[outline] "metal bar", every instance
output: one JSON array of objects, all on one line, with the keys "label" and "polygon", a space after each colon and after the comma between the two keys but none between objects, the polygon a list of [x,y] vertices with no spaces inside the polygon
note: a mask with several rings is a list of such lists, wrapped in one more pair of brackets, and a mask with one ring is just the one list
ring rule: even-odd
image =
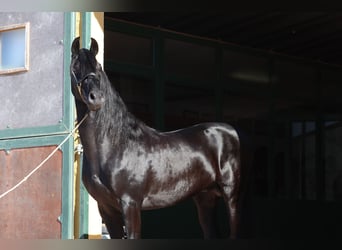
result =
[{"label": "metal bar", "polygon": [[34,137],[47,136],[45,135],[51,136],[55,135],[64,134],[68,132],[68,130],[66,126],[62,120],[56,125],[46,126],[27,128],[13,129],[9,128],[5,130],[0,130],[0,140],[15,139]]},{"label": "metal bar", "polygon": [[222,79],[223,63],[223,51],[221,47],[217,47],[215,51],[215,66],[216,70],[215,99],[215,118],[218,122],[223,120],[223,107],[224,89],[223,91],[224,80]]},{"label": "metal bar", "polygon": [[165,105],[165,90],[164,67],[164,39],[159,35],[154,39],[153,50],[153,65],[155,69],[155,89],[154,93],[155,99],[154,97],[155,103],[155,123],[157,128],[163,131],[164,127]]},{"label": "metal bar", "polygon": [[[71,137],[63,146],[63,156],[62,179],[62,217],[61,215],[62,230],[61,235],[62,239],[74,239],[74,227],[73,204],[73,191],[74,193],[73,184],[73,164],[74,160],[73,153],[73,138]],[[70,50],[72,39],[74,38],[75,30],[75,13],[65,13],[64,50],[64,115],[64,119],[66,123],[66,126],[70,131],[73,126],[74,116],[74,109],[72,97],[70,89],[70,82],[69,69],[71,54]]]},{"label": "metal bar", "polygon": [[1,140],[0,143],[0,150],[9,150],[19,148],[26,148],[42,146],[47,146],[56,145],[60,143],[65,137],[65,135],[54,135],[52,136],[47,136],[35,137],[25,138],[11,139]]},{"label": "metal bar", "polygon": [[321,71],[317,68],[317,82],[316,93],[318,101],[317,107],[316,126],[316,131],[317,131],[315,139],[315,147],[316,153],[315,151],[316,160],[315,158],[316,170],[316,196],[317,200],[322,201],[326,200],[326,190],[325,192],[326,181],[325,160],[324,162],[325,154],[325,150],[324,129],[323,106],[320,96],[320,94],[323,82],[321,80]]},{"label": "metal bar", "polygon": [[117,72],[119,73],[130,74],[141,77],[152,79],[155,77],[156,72],[154,68],[152,67],[139,65],[129,64],[111,61],[108,60],[104,62],[105,67],[105,71]]},{"label": "metal bar", "polygon": [[268,139],[268,162],[267,179],[268,187],[267,189],[268,197],[271,198],[274,196],[275,192],[275,167],[277,167],[275,163],[275,152],[276,154],[275,147],[276,143],[275,142],[275,112],[276,108],[275,97],[274,76],[274,59],[272,56],[269,60],[269,83],[271,87],[271,94],[269,97],[270,107],[269,105],[268,126],[268,132],[269,130]]},{"label": "metal bar", "polygon": [[61,239],[74,239],[74,227],[73,204],[73,195],[74,191],[73,184],[73,176],[74,178],[73,172],[74,168],[73,167],[73,138],[69,138],[69,139],[63,146],[63,156],[62,179],[62,213],[61,220],[62,226]]},{"label": "metal bar", "polygon": [[301,123],[302,128],[301,133],[302,134],[300,144],[301,142],[301,152],[300,171],[300,191],[301,199],[305,200],[306,198],[306,156],[306,123],[307,122],[303,121]]},{"label": "metal bar", "polygon": [[63,123],[67,129],[71,130],[74,124],[74,110],[75,110],[73,97],[71,93],[70,82],[70,72],[69,67],[71,60],[71,45],[74,38],[76,29],[75,25],[76,21],[76,13],[65,13],[65,27],[63,45],[64,43],[64,80],[65,84],[64,85],[64,110]]},{"label": "metal bar", "polygon": [[[88,212],[89,195],[82,183],[81,178],[83,159],[83,152],[79,156],[79,161],[77,162],[78,166],[78,174],[77,178],[79,179],[78,186],[76,186],[77,191],[79,200],[79,208],[78,213],[79,219],[78,217],[79,222],[77,226],[79,230],[78,235],[75,235],[75,238],[88,238],[89,210]],[[82,12],[81,15],[81,46],[90,49],[91,29],[91,12]]]},{"label": "metal bar", "polygon": [[91,29],[91,12],[82,12],[81,15],[81,47],[89,49],[90,47]]},{"label": "metal bar", "polygon": [[[88,208],[89,204],[88,193],[81,180],[81,178],[79,178],[79,184],[80,202],[79,207],[80,205],[79,216],[79,233],[78,237],[81,238],[88,238],[88,216],[89,210]],[[78,163],[80,167],[79,170],[81,174],[82,172],[83,158],[83,152],[81,152],[79,156],[79,163]],[[81,175],[78,176],[81,177]]]}]

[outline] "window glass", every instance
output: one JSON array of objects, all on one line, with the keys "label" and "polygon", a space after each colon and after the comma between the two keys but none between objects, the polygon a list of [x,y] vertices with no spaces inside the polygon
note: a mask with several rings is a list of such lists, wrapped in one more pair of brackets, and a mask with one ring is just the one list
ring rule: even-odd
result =
[{"label": "window glass", "polygon": [[317,74],[312,66],[305,64],[284,60],[277,60],[274,64],[274,80],[276,87],[276,92],[281,95],[284,95],[297,98],[303,98],[315,100],[317,93]]},{"label": "window glass", "polygon": [[169,74],[174,74],[178,76],[187,77],[196,80],[211,80],[216,77],[215,72],[216,72],[215,65],[215,49],[210,47],[200,45],[171,39],[165,39],[165,71]]},{"label": "window glass", "polygon": [[341,202],[342,200],[342,160],[340,139],[342,136],[342,125],[341,121],[328,121],[330,120],[324,122],[324,130],[323,137],[325,148],[324,152],[325,170],[325,187],[326,199],[330,201],[333,200]]},{"label": "window glass", "polygon": [[28,65],[27,64],[27,58],[28,54],[27,47],[27,37],[26,26],[24,25],[14,29],[6,29],[0,30],[0,56],[1,54],[0,63],[0,71],[4,73],[9,73],[13,71],[19,70],[19,71],[23,70],[27,70]]},{"label": "window glass", "polygon": [[265,197],[267,196],[269,192],[268,175],[269,163],[268,159],[270,154],[270,150],[268,146],[269,138],[269,123],[268,118],[269,106],[269,102],[267,98],[261,98],[250,95],[234,93],[226,90],[223,97],[223,106],[222,111],[223,117],[223,121],[235,127],[238,131],[243,151],[244,171],[246,171],[251,179],[249,194],[253,194],[254,196]]},{"label": "window glass", "polygon": [[269,63],[267,58],[250,54],[234,51],[228,50],[224,50],[223,55],[223,77],[230,82],[234,81],[235,82],[240,84],[267,85],[269,84]]},{"label": "window glass", "polygon": [[341,93],[342,83],[342,79],[341,70],[337,69],[328,69],[324,70],[321,70],[320,74],[320,85],[319,90],[321,98],[321,99],[323,103],[322,107],[326,113],[340,113],[340,109],[342,102]]},{"label": "window glass", "polygon": [[295,198],[307,200],[315,200],[316,198],[316,140],[316,126],[315,122],[311,121],[293,121],[292,124],[291,134],[292,134],[292,166],[291,170],[292,178],[288,181],[291,182],[291,188]]},{"label": "window glass", "polygon": [[152,40],[147,38],[134,36],[125,34],[118,32],[109,31],[105,31],[104,41],[105,45],[105,60],[113,60],[118,62],[127,63],[131,63],[141,65],[152,65]]},{"label": "window glass", "polygon": [[110,80],[122,98],[128,109],[133,114],[148,125],[154,127],[154,106],[153,85],[151,81],[143,78],[135,77],[134,76],[107,71],[108,76]]},{"label": "window glass", "polygon": [[182,86],[169,82],[165,85],[165,124],[166,130],[173,130],[182,128],[194,125],[201,122],[208,122],[215,121],[215,99],[213,91],[196,87]]}]

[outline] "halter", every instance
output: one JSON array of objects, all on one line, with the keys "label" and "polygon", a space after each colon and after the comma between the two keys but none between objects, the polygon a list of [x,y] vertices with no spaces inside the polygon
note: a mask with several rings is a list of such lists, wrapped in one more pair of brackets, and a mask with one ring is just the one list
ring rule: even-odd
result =
[{"label": "halter", "polygon": [[81,91],[82,85],[85,80],[89,77],[92,76],[96,77],[96,74],[93,72],[89,73],[86,75],[80,80],[78,80],[73,70],[71,72],[74,79],[76,83],[79,94],[82,99]]}]

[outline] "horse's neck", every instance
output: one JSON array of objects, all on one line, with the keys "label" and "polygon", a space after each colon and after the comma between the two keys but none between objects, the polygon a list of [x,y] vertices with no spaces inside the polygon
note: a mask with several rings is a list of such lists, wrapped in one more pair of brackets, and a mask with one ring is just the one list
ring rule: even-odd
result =
[{"label": "horse's neck", "polygon": [[84,118],[88,111],[88,110],[87,106],[82,102],[77,100],[75,101],[76,105],[77,119],[78,123],[79,122]]},{"label": "horse's neck", "polygon": [[[84,152],[84,154],[89,162],[97,162],[96,156],[97,154],[96,144],[94,138],[94,124],[92,116],[89,112],[87,106],[82,102],[77,100],[75,101],[76,105],[77,119],[79,123],[88,113],[88,117],[83,121],[78,130],[79,130],[81,142],[83,146]],[[92,167],[95,167],[94,164],[91,164]]]},{"label": "horse's neck", "polygon": [[117,93],[113,87],[108,95],[111,99],[107,99],[105,104],[101,108],[101,110],[95,111],[89,111],[86,105],[82,102],[76,100],[76,105],[78,121],[82,120],[84,116],[88,113],[88,116],[79,128],[81,139],[85,153],[90,160],[92,159],[98,163],[106,161],[101,153],[105,152],[109,148],[114,149],[118,153],[124,144],[131,138],[137,137],[142,134],[145,130],[146,125],[131,114],[127,109],[125,104],[118,93]]}]

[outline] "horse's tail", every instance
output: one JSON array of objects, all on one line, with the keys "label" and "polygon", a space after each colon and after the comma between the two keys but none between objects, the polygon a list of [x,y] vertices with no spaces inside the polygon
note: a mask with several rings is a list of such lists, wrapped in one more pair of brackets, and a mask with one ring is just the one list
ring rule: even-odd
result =
[{"label": "horse's tail", "polygon": [[239,137],[240,145],[240,156],[239,154],[240,160],[240,179],[238,197],[238,204],[237,204],[239,212],[239,235],[244,234],[240,231],[243,231],[242,226],[244,218],[241,215],[247,206],[248,208],[247,202],[249,202],[248,198],[250,194],[252,181],[253,159],[254,145],[250,137],[244,131],[240,129],[236,129]]},{"label": "horse's tail", "polygon": [[239,193],[240,199],[244,197],[250,187],[251,180],[252,174],[253,152],[253,143],[251,139],[244,130],[235,128],[236,133],[237,132],[239,140],[239,154],[240,180],[240,184]]}]

